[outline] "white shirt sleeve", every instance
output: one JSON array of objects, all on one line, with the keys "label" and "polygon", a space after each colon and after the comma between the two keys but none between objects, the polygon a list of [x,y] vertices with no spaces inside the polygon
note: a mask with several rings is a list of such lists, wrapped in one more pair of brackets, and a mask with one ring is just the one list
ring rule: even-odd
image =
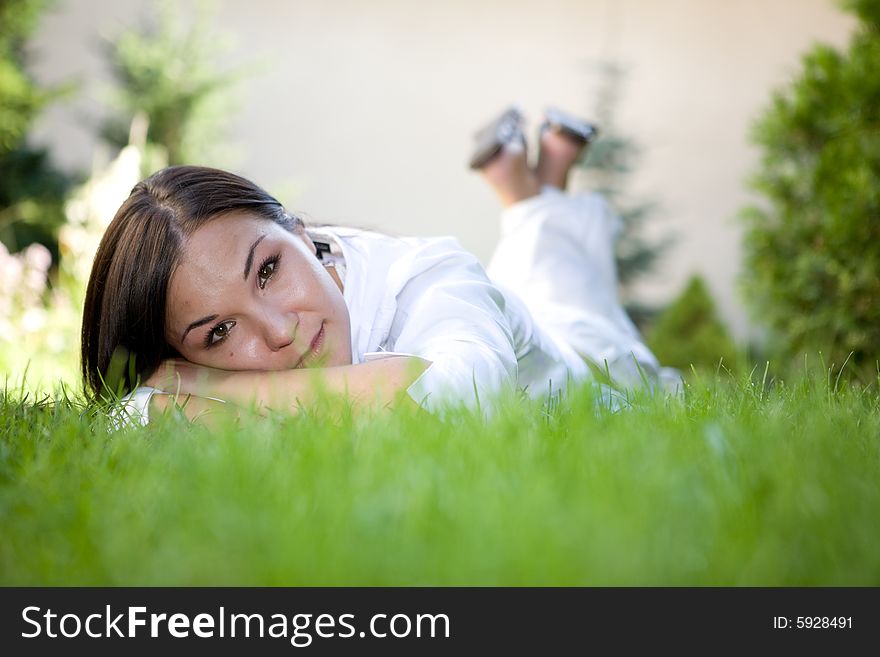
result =
[{"label": "white shirt sleeve", "polygon": [[123,398],[111,409],[110,416],[115,429],[120,429],[126,426],[145,425],[149,423],[149,406],[152,396],[160,391],[158,389],[146,386],[141,386],[131,392]]},{"label": "white shirt sleeve", "polygon": [[511,328],[504,312],[505,300],[501,291],[492,284],[479,261],[452,240],[443,240],[444,249],[431,248],[423,254],[418,273],[408,280],[397,295],[397,310],[391,330],[393,351],[414,354],[429,360],[433,363],[408,389],[409,396],[432,411],[448,403],[485,408],[485,401],[502,391],[513,389],[517,379],[517,361]]}]

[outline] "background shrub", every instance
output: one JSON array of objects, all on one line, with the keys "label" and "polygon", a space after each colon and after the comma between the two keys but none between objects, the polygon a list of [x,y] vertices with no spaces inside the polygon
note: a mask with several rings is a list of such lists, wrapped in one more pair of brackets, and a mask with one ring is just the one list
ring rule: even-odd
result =
[{"label": "background shrub", "polygon": [[695,275],[689,281],[681,295],[664,310],[647,336],[648,344],[663,365],[675,367],[687,374],[691,372],[691,365],[698,371],[715,371],[721,361],[728,370],[735,371],[739,360],[737,348],[727,329],[721,321],[708,289],[701,277]]},{"label": "background shrub", "polygon": [[50,89],[42,88],[27,70],[28,56],[26,44],[48,4],[47,0],[16,0],[0,2],[0,241],[12,252],[18,252],[34,242],[44,243],[57,256],[56,232],[63,219],[63,199],[70,182],[67,176],[54,167],[45,149],[32,147],[27,141],[27,135],[35,120],[47,105],[70,89],[65,87]]},{"label": "background shrub", "polygon": [[122,150],[132,139],[130,133],[133,121],[139,116],[145,119],[147,128],[144,167],[144,176],[170,164],[198,164],[222,165],[226,156],[224,138],[234,102],[230,94],[231,88],[244,74],[244,70],[229,71],[218,65],[229,48],[228,38],[213,27],[210,5],[200,3],[192,20],[182,20],[180,6],[167,0],[149,8],[150,12],[138,25],[126,29],[104,43],[104,54],[117,84],[109,99],[112,110],[101,127],[102,138],[110,144]]},{"label": "background shrub", "polygon": [[880,0],[850,0],[842,4],[858,16],[859,24],[845,53],[821,44],[804,56],[799,76],[786,88],[778,91],[754,127],[753,139],[763,150],[762,162],[752,181],[752,187],[763,196],[764,203],[744,209],[743,217],[747,225],[743,286],[755,318],[769,327],[776,351],[789,359],[804,353],[822,352],[827,363],[840,365],[852,353],[850,364],[867,375],[875,371],[880,347]]}]

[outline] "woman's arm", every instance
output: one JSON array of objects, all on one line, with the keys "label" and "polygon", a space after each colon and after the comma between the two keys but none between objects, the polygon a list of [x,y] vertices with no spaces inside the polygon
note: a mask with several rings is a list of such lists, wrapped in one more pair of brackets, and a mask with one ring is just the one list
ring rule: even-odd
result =
[{"label": "woman's arm", "polygon": [[506,303],[503,293],[490,281],[476,257],[465,251],[453,240],[447,238],[429,243],[414,255],[410,271],[415,272],[395,297],[398,314],[406,319],[395,326],[392,350],[424,356],[433,364],[407,391],[429,411],[438,410],[449,403],[487,409],[500,393],[514,389],[518,379],[518,363],[513,330],[505,313]]},{"label": "woman's arm", "polygon": [[149,402],[147,415],[148,421],[154,421],[157,416],[175,408],[184,414],[190,421],[199,423],[211,427],[221,427],[227,425],[230,420],[238,420],[239,416],[238,407],[217,400],[191,395],[180,395],[158,392],[151,395]]},{"label": "woman's arm", "polygon": [[357,408],[368,407],[385,407],[410,400],[405,391],[425,370],[431,362],[415,356],[394,356],[361,364],[321,368],[268,371],[229,371],[200,366],[181,359],[167,360],[145,383],[170,394],[220,399],[241,406],[255,405],[259,408],[295,412],[303,405],[308,405],[324,394],[343,396]]}]

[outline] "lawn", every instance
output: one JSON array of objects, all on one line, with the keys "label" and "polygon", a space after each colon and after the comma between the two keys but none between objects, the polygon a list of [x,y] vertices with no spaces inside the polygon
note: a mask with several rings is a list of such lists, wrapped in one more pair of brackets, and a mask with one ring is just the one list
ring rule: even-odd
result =
[{"label": "lawn", "polygon": [[804,374],[785,384],[759,372],[738,382],[722,376],[690,383],[683,400],[635,394],[630,408],[615,412],[603,408],[586,386],[557,404],[508,400],[489,421],[461,411],[441,418],[410,412],[358,418],[326,406],[292,417],[248,417],[209,429],[169,416],[148,427],[112,432],[106,419],[56,395],[41,401],[9,389],[0,399],[0,585],[880,585],[880,401],[876,382],[866,388],[850,387],[822,373]]}]

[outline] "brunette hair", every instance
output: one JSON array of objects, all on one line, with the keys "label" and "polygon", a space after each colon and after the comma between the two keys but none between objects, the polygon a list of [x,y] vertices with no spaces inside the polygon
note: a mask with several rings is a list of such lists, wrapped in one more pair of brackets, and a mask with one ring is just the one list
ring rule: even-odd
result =
[{"label": "brunette hair", "polygon": [[232,212],[245,211],[293,231],[303,228],[302,219],[287,213],[280,202],[261,188],[243,177],[222,170],[197,166],[174,166],[163,169],[137,184],[106,230],[96,254],[85,297],[81,339],[82,374],[87,388],[96,396],[127,393],[142,379],[149,377],[164,359],[178,355],[165,339],[166,304],[169,282],[177,266],[184,243],[198,228],[216,218]]}]

